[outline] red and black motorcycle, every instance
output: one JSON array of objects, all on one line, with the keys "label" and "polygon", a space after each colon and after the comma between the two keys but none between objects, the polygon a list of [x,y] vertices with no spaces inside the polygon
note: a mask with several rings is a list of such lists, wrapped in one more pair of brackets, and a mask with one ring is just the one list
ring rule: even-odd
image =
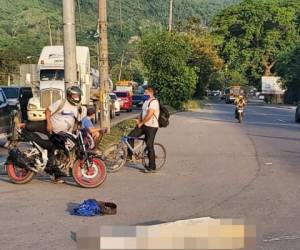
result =
[{"label": "red and black motorcycle", "polygon": [[76,134],[64,133],[56,134],[50,137],[50,141],[55,145],[54,156],[55,168],[48,168],[48,151],[36,142],[30,134],[17,128],[13,121],[13,132],[10,140],[9,153],[6,163],[6,169],[9,177],[12,182],[18,184],[24,184],[30,182],[37,173],[42,173],[53,174],[53,171],[58,172],[64,176],[72,176],[76,183],[80,186],[86,188],[94,188],[100,186],[105,180],[107,175],[106,171],[106,167],[102,160],[94,154],[89,148],[89,142],[94,141],[89,134],[82,130],[78,130]]}]

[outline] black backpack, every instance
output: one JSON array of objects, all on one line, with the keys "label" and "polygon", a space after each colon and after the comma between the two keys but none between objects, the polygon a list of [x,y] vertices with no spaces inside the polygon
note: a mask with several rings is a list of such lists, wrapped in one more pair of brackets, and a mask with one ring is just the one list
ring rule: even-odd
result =
[{"label": "black backpack", "polygon": [[149,102],[148,107],[148,109],[152,101],[157,100],[159,103],[160,113],[158,118],[156,117],[154,117],[158,120],[159,126],[160,128],[164,128],[168,126],[169,124],[169,120],[170,114],[168,110],[159,100],[155,99],[154,99]]}]

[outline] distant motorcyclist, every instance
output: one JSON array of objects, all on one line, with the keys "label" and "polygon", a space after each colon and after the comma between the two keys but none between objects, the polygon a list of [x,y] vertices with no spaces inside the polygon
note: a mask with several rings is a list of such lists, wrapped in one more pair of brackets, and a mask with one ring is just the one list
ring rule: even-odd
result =
[{"label": "distant motorcyclist", "polygon": [[238,109],[240,108],[244,109],[246,105],[246,103],[245,99],[243,95],[238,95],[235,100],[234,103],[236,105],[235,114],[236,119],[238,116]]},{"label": "distant motorcyclist", "polygon": [[234,102],[237,107],[243,107],[243,109],[246,105],[246,103],[245,99],[243,95],[238,95],[235,99],[235,101]]}]

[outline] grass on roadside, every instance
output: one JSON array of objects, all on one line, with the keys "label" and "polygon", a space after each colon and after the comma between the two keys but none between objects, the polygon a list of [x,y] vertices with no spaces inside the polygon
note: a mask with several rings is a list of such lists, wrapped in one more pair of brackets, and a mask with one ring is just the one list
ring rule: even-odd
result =
[{"label": "grass on roadside", "polygon": [[205,101],[205,100],[196,99],[192,99],[190,100],[183,105],[184,110],[192,110],[199,109],[203,108],[206,102]]}]

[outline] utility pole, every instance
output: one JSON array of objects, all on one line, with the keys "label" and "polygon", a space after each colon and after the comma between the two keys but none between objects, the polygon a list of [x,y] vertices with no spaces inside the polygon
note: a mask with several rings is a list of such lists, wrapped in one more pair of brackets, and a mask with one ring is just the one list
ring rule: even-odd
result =
[{"label": "utility pole", "polygon": [[121,80],[122,72],[123,63],[125,54],[125,50],[124,49],[122,54],[120,67],[118,79],[120,81]]},{"label": "utility pole", "polygon": [[173,0],[169,0],[169,29],[168,29],[170,33],[172,30],[173,15]]},{"label": "utility pole", "polygon": [[78,9],[79,15],[79,21],[80,27],[80,31],[82,31],[82,25],[81,10],[81,5],[80,0],[77,0]]},{"label": "utility pole", "polygon": [[53,46],[52,35],[51,28],[51,24],[49,19],[48,18],[48,23],[49,35],[50,45]]},{"label": "utility pole", "polygon": [[107,0],[98,0],[99,8],[99,18],[98,22],[99,28],[99,69],[100,91],[100,126],[103,128],[107,128],[110,133],[110,116],[109,93],[109,81],[108,50],[107,26]]},{"label": "utility pole", "polygon": [[74,0],[63,0],[63,12],[64,34],[64,61],[65,83],[65,87],[66,89],[71,86],[76,85],[78,84],[77,77],[77,73],[76,50],[76,45],[75,22],[75,5]]},{"label": "utility pole", "polygon": [[123,33],[123,27],[122,12],[122,0],[119,0],[119,12],[120,26],[120,31],[122,35]]}]

